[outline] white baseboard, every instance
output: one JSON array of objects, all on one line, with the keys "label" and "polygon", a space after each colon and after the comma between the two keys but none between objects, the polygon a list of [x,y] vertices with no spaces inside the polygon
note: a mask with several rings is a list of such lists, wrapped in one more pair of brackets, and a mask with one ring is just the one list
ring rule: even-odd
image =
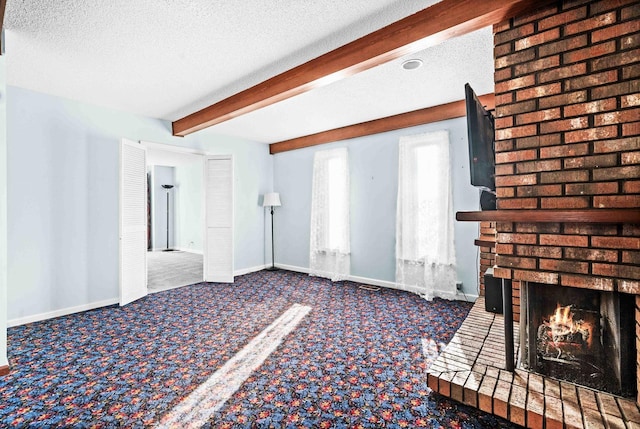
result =
[{"label": "white baseboard", "polygon": [[480,297],[476,294],[466,294],[458,293],[456,299],[469,302],[474,302]]},{"label": "white baseboard", "polygon": [[[176,247],[172,247],[171,249],[175,251],[179,251],[196,254],[201,255],[203,255],[203,252],[201,251],[188,248]],[[147,251],[160,252],[166,251],[166,247],[162,247],[164,248],[153,248],[150,250]]]},{"label": "white baseboard", "polygon": [[175,250],[194,254],[203,255],[203,251],[195,250],[190,248],[186,248],[178,247],[173,249],[175,249]]},{"label": "white baseboard", "polygon": [[282,269],[290,271],[298,272],[308,274],[310,273],[310,269],[302,267],[289,265],[276,263],[275,266]]},{"label": "white baseboard", "polygon": [[[376,286],[401,290],[407,290],[404,288],[400,287],[394,282],[349,275],[348,280],[353,282]],[[310,268],[275,263],[276,267],[286,270],[308,274],[310,273]],[[455,299],[471,302],[475,302],[478,297],[477,295],[466,294],[466,299],[464,294],[457,292]],[[410,292],[417,293],[416,291],[408,291]]]},{"label": "white baseboard", "polygon": [[234,271],[234,276],[239,276],[255,272],[260,271],[266,268],[268,266],[266,265],[258,265],[260,266],[256,266],[237,270]]},{"label": "white baseboard", "polygon": [[112,305],[119,303],[119,298],[112,298],[114,299],[109,299],[67,308],[52,311],[14,319],[7,320],[7,327],[13,327],[63,316]]},{"label": "white baseboard", "polygon": [[354,282],[366,284],[370,285],[383,287],[397,289],[397,284],[394,282],[387,281],[356,276],[350,275],[349,280]]},{"label": "white baseboard", "polygon": [[[397,284],[393,282],[350,275],[347,280],[359,283],[382,287],[398,289]],[[289,265],[276,263],[276,267],[286,270],[308,274],[310,273],[310,268]]]}]

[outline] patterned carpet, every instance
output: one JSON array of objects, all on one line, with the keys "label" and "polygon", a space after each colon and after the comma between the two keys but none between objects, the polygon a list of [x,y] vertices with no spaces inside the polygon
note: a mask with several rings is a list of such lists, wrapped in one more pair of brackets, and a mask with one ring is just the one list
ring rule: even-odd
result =
[{"label": "patterned carpet", "polygon": [[425,358],[422,345],[447,343],[470,309],[471,304],[438,300],[429,303],[415,295],[395,290],[367,291],[350,282],[336,283],[287,271],[260,272],[238,277],[233,285],[203,283],[153,294],[124,308],[110,307],[9,329],[9,356],[13,369],[8,377],[0,378],[0,427],[152,427],[294,303],[312,308],[295,329],[204,426],[215,428],[401,428],[405,427],[502,428],[513,427],[506,422],[430,393],[426,383],[425,369],[434,356]]}]

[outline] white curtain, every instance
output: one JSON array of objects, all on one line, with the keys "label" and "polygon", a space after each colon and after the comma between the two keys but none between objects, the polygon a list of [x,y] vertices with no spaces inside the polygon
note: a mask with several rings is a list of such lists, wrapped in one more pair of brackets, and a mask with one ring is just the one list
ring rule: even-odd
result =
[{"label": "white curtain", "polygon": [[310,245],[310,274],[328,278],[334,281],[346,280],[350,273],[350,239],[349,216],[350,187],[348,153],[346,148],[339,149],[325,150],[316,152],[314,156],[312,192]]},{"label": "white curtain", "polygon": [[399,143],[399,172],[396,229],[396,282],[399,287],[422,295],[429,300],[435,297],[453,299],[456,294],[456,279],[449,151],[449,139],[448,130],[418,135],[402,137]]}]

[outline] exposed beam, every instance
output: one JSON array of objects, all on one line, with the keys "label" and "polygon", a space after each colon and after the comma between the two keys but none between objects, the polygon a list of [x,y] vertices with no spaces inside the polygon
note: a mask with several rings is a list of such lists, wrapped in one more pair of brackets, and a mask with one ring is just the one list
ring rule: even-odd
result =
[{"label": "exposed beam", "polygon": [[545,5],[549,0],[444,0],[434,5],[327,53],[176,121],[172,125],[174,136],[183,136],[278,102],[347,77],[411,53],[419,51],[448,39],[469,33],[505,20],[522,13]]},{"label": "exposed beam", "polygon": [[[399,129],[466,116],[465,99],[453,102],[431,107],[370,121],[356,124],[271,144],[270,149],[271,154],[332,142]],[[495,98],[493,93],[484,95],[479,97],[481,103],[491,110],[495,109]]]}]

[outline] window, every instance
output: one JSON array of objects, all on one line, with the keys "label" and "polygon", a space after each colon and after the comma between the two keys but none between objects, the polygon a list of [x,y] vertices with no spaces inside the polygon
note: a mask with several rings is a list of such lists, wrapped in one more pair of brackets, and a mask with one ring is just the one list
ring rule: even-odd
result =
[{"label": "window", "polygon": [[456,278],[453,233],[453,219],[449,151],[449,138],[447,130],[414,136],[402,137],[399,144],[399,164],[398,197],[396,227],[396,282],[400,287],[423,295],[428,299],[438,296],[452,299],[456,293],[455,282]]},{"label": "window", "polygon": [[312,192],[310,246],[310,274],[329,278],[334,281],[345,280],[350,275],[350,245],[349,210],[350,192],[348,154],[346,147],[332,150],[317,151],[314,156]]}]

